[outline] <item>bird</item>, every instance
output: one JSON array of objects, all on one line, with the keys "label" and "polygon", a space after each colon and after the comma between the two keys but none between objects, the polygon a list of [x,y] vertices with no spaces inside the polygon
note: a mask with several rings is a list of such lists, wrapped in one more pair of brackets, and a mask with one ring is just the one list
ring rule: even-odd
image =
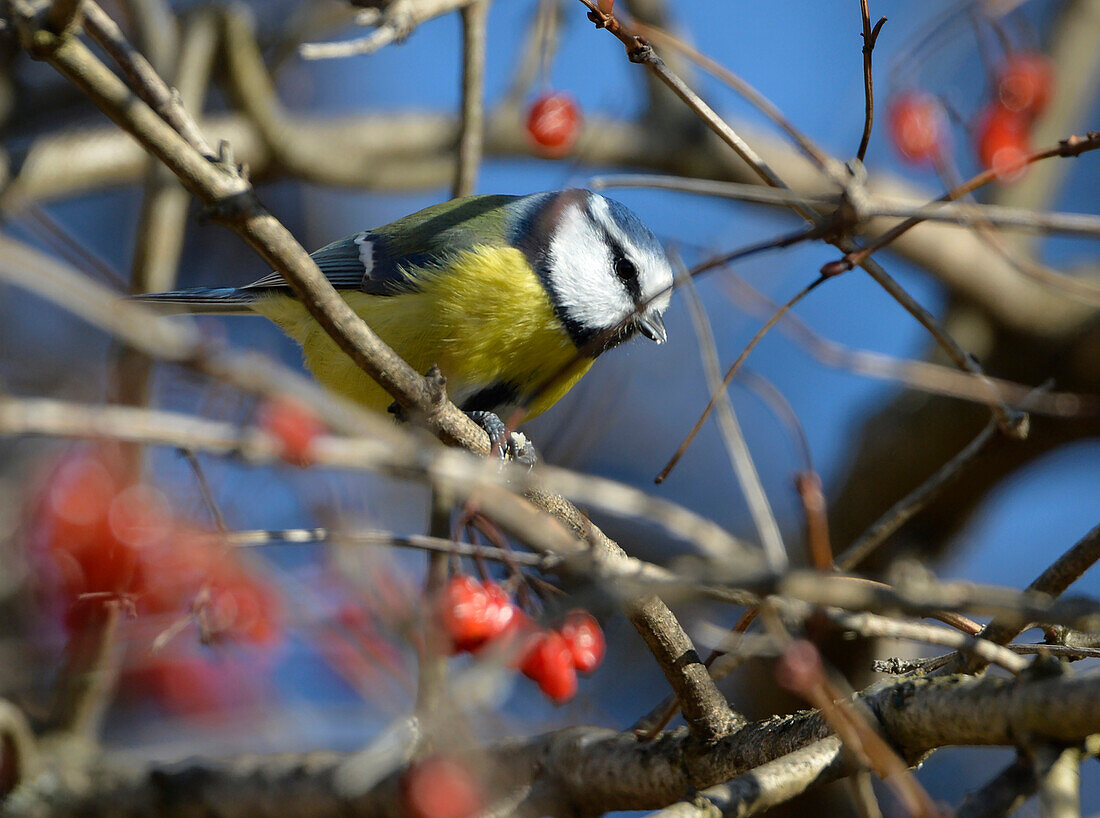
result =
[{"label": "bird", "polygon": [[[409,364],[422,373],[438,365],[451,399],[487,432],[501,457],[518,455],[501,417],[521,407],[527,420],[547,410],[571,389],[598,356],[639,334],[660,345],[668,339],[662,316],[670,301],[674,273],[661,243],[641,219],[621,203],[586,189],[568,189],[521,195],[473,195],[433,205],[391,223],[345,237],[310,254],[324,275],[359,316]],[[392,397],[345,355],[295,296],[281,275],[274,272],[246,286],[189,289],[139,295],[134,298],[191,313],[256,314],[269,318],[302,347],[305,365],[320,383],[376,411],[391,409]]]}]

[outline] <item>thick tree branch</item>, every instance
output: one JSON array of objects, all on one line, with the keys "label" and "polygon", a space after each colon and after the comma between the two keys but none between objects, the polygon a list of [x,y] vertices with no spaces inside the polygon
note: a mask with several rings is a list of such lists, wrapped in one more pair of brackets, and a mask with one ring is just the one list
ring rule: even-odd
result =
[{"label": "thick tree branch", "polygon": [[[693,740],[685,730],[664,734],[652,743],[640,744],[630,735],[600,728],[578,727],[526,740],[511,741],[477,756],[506,776],[511,790],[534,780],[551,787],[561,810],[596,814],[612,810],[660,808],[677,802],[695,787],[704,789],[749,773],[792,794],[852,771],[837,760],[838,745],[823,741],[830,733],[817,712],[751,723],[718,742],[704,757],[693,755]],[[56,778],[48,775],[24,785],[4,806],[4,818],[30,816],[48,806],[54,816],[188,815],[200,806],[211,816],[255,815],[266,804],[277,804],[280,816],[397,816],[401,810],[398,773],[365,792],[346,785],[356,757],[333,752],[292,756],[248,757],[229,762],[187,763],[166,767],[117,768],[105,757],[81,787],[59,786]],[[952,745],[1012,746],[1025,735],[1029,740],[1073,744],[1100,730],[1100,676],[1094,673],[1075,678],[1057,677],[1014,682],[996,678],[949,678],[898,683],[861,698],[877,717],[886,738],[912,760],[937,747]],[[730,789],[730,804],[735,805],[742,784],[735,782]],[[519,814],[528,814],[522,803],[510,807]],[[770,797],[762,793],[752,801]]]}]

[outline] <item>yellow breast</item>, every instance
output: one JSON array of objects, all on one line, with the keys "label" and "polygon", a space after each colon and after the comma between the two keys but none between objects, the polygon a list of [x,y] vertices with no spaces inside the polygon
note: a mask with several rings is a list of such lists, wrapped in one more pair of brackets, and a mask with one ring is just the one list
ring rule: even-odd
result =
[{"label": "yellow breast", "polygon": [[[437,364],[447,378],[449,395],[458,402],[481,389],[502,381],[517,385],[524,400],[537,388],[559,373],[564,373],[530,403],[528,417],[540,414],[562,397],[591,368],[591,357],[573,363],[578,350],[555,314],[550,299],[521,251],[511,248],[480,246],[455,254],[443,267],[405,271],[417,284],[417,291],[382,297],[347,291],[341,293],[350,305],[384,341],[420,373]],[[394,400],[345,355],[295,298],[277,294],[257,301],[252,308],[274,322],[301,344],[307,368],[325,385],[376,410],[384,411]]]}]

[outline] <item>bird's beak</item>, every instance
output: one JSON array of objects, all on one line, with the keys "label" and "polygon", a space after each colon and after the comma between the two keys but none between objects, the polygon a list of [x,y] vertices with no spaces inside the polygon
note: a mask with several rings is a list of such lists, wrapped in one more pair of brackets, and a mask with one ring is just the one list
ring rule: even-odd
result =
[{"label": "bird's beak", "polygon": [[657,344],[661,344],[667,341],[667,332],[662,319],[659,314],[654,313],[640,315],[636,322],[639,331],[645,336]]}]

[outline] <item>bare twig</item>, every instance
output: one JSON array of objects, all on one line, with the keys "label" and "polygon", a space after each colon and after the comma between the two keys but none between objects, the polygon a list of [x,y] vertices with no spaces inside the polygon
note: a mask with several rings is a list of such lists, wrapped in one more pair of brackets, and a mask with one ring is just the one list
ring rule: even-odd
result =
[{"label": "bare twig", "polygon": [[715,813],[732,818],[748,818],[790,800],[811,788],[860,768],[843,749],[842,741],[837,736],[830,736],[761,765],[727,782],[700,791],[693,802],[679,802],[653,814],[650,818],[713,818]]},{"label": "bare twig", "polygon": [[965,634],[955,630],[914,622],[907,622],[894,618],[864,613],[856,614],[826,609],[825,615],[839,626],[868,637],[896,638],[947,646],[973,655],[984,661],[997,664],[1014,674],[1020,673],[1029,663],[1010,650],[987,640]]},{"label": "bare twig", "polygon": [[865,107],[864,127],[856,157],[861,163],[864,159],[872,130],[874,119],[874,100],[872,62],[873,51],[879,34],[887,18],[883,17],[872,28],[867,0],[860,0],[861,11],[863,44],[862,48],[864,81]]},{"label": "bare twig", "polygon": [[[1054,393],[984,375],[959,371],[923,361],[898,360],[878,353],[851,349],[821,336],[789,311],[782,319],[780,327],[817,360],[827,365],[847,370],[869,377],[893,380],[930,393],[954,396],[979,403],[987,403],[991,398],[1033,412],[1059,417],[1090,416],[1100,411],[1100,397],[1073,393]],[[738,300],[749,300],[762,311],[772,315],[780,306],[761,294],[738,276],[728,272],[722,282]]]},{"label": "bare twig", "polygon": [[777,323],[801,300],[827,279],[823,277],[819,277],[800,290],[783,305],[777,309],[763,326],[756,333],[728,369],[717,389],[712,389],[710,399],[694,425],[663,469],[658,474],[653,481],[659,484],[664,481],[686,452],[717,404],[719,396],[723,394],[751,352],[773,326]]},{"label": "bare twig", "polygon": [[448,555],[463,556],[503,563],[511,562],[517,565],[536,568],[542,571],[551,571],[561,562],[561,558],[518,551],[505,551],[493,546],[475,545],[447,538],[422,535],[399,535],[386,531],[356,530],[331,530],[320,528],[314,529],[264,530],[229,531],[224,537],[225,541],[237,547],[250,548],[282,544],[295,545],[332,542],[387,548],[404,548]]}]

